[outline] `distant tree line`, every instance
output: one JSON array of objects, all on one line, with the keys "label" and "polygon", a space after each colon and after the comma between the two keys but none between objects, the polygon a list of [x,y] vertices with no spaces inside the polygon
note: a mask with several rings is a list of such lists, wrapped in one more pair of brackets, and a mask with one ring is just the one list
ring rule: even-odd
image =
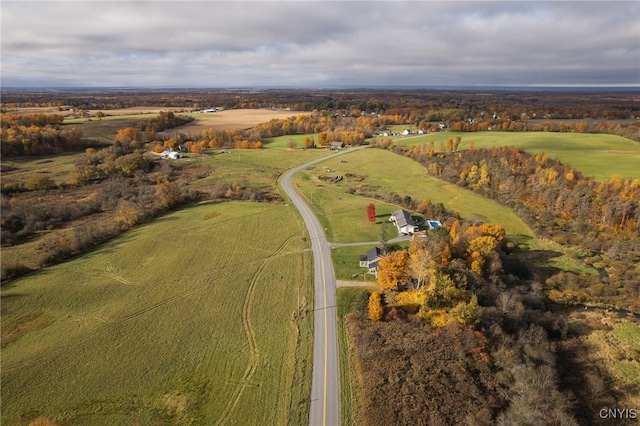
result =
[{"label": "distant tree line", "polygon": [[87,145],[82,139],[82,132],[75,127],[62,126],[63,117],[59,115],[32,114],[28,115],[8,114],[2,113],[0,117],[0,152],[3,157],[28,156],[32,155],[38,156],[62,153],[67,151],[83,149]]},{"label": "distant tree line", "polygon": [[365,89],[331,90],[282,89],[260,90],[200,89],[135,90],[101,89],[63,90],[53,92],[46,90],[22,90],[2,89],[3,105],[4,110],[17,107],[70,107],[87,110],[105,110],[142,106],[179,107],[193,109],[216,106],[227,108],[288,108],[293,111],[327,111],[331,113],[353,115],[359,113],[403,116],[407,124],[417,124],[423,119],[430,121],[460,121],[484,115],[495,115],[514,120],[526,116],[530,119],[574,119],[619,120],[640,117],[640,110],[631,92],[599,91],[544,91],[396,89]]}]

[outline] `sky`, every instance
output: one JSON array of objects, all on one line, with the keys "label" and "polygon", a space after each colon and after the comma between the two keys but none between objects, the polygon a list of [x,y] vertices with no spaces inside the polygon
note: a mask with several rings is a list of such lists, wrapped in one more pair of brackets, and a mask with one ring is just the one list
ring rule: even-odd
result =
[{"label": "sky", "polygon": [[280,87],[320,88],[326,87],[475,86],[625,86],[640,89],[640,1],[551,1],[445,2],[423,1],[162,1],[1,1],[0,6],[1,39],[0,84],[4,87],[173,87],[177,88]]}]

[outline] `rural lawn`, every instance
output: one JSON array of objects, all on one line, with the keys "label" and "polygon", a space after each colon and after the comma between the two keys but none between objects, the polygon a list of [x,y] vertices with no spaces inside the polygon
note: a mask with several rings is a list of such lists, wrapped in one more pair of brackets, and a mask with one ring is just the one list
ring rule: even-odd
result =
[{"label": "rural lawn", "polygon": [[[380,237],[380,225],[374,226],[367,221],[366,205],[371,202],[375,204],[379,222],[387,220],[390,213],[400,207],[371,198],[350,194],[346,191],[351,187],[366,185],[368,189],[382,195],[394,192],[403,197],[409,194],[417,203],[427,198],[433,203],[443,203],[446,208],[468,219],[501,224],[511,236],[526,239],[533,239],[533,233],[514,212],[489,199],[465,189],[428,175],[424,167],[416,162],[388,151],[379,149],[364,149],[328,160],[317,167],[300,173],[294,180],[298,188],[307,198],[328,229],[328,237],[331,242],[344,243],[363,241],[377,241]],[[329,183],[320,179],[319,176],[339,175],[346,176],[353,175],[337,183]],[[389,239],[398,235],[393,226],[388,226]],[[325,172],[328,167],[332,172]]]},{"label": "rural lawn", "polygon": [[[91,253],[13,282],[2,290],[2,425],[25,424],[41,415],[72,424],[92,425],[171,424],[279,424],[306,424],[309,403],[311,354],[311,316],[304,315],[311,302],[311,254],[304,250],[303,225],[293,209],[285,205],[235,203],[205,204],[183,209],[128,232]],[[297,317],[297,287],[301,287],[303,314]]]}]

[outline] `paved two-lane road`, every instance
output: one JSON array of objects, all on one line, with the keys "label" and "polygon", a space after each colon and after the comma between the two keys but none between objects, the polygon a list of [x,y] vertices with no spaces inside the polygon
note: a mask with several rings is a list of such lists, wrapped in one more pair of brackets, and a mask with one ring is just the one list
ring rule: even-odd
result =
[{"label": "paved two-lane road", "polygon": [[291,177],[296,173],[312,165],[345,152],[344,151],[337,154],[312,161],[290,170],[283,175],[281,182],[283,189],[300,212],[308,230],[312,246],[314,261],[314,331],[313,354],[313,369],[309,425],[314,426],[338,426],[340,422],[340,398],[336,304],[335,299],[336,284],[331,259],[330,246],[327,241],[324,231],[314,213],[294,189],[291,183]]}]

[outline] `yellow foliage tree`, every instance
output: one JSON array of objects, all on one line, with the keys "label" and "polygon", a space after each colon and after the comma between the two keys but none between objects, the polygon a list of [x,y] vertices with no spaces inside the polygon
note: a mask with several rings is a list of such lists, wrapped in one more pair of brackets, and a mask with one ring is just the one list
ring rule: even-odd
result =
[{"label": "yellow foliage tree", "polygon": [[426,304],[427,300],[427,296],[425,292],[420,290],[409,290],[398,293],[395,299],[397,305],[403,308],[406,312],[411,313],[416,313],[420,308]]},{"label": "yellow foliage tree", "polygon": [[503,241],[506,237],[506,231],[502,226],[494,224],[486,223],[479,226],[479,230],[481,231],[483,235],[490,236],[496,239],[499,243]]},{"label": "yellow foliage tree", "polygon": [[495,251],[499,244],[497,240],[493,236],[483,235],[485,236],[478,237],[470,241],[468,248],[468,252],[477,252],[483,256],[487,255],[491,252]]},{"label": "yellow foliage tree", "polygon": [[453,320],[462,324],[469,325],[476,325],[479,321],[480,314],[480,309],[477,297],[474,293],[469,302],[461,302],[459,303],[449,311],[449,314]]},{"label": "yellow foliage tree", "polygon": [[384,309],[382,305],[382,300],[380,292],[374,292],[369,296],[368,307],[369,318],[374,321],[378,321],[381,320],[384,313]]},{"label": "yellow foliage tree", "polygon": [[408,267],[410,276],[415,279],[416,287],[420,288],[424,285],[428,284],[435,279],[437,264],[433,254],[427,247],[424,241],[420,239],[416,239],[411,245],[409,249]]},{"label": "yellow foliage tree", "polygon": [[454,282],[448,274],[440,272],[438,272],[434,280],[426,287],[427,303],[431,307],[436,308],[444,304],[448,304],[453,300],[466,300],[467,296],[465,291],[457,287]]},{"label": "yellow foliage tree", "polygon": [[408,261],[409,257],[407,250],[399,250],[381,258],[378,264],[378,282],[380,286],[386,289],[396,289],[398,283],[403,283],[407,281],[409,277]]},{"label": "yellow foliage tree", "polygon": [[430,324],[437,327],[441,327],[454,322],[454,321],[447,312],[447,311],[443,309],[438,309],[432,310],[422,309],[418,315],[421,318]]},{"label": "yellow foliage tree", "polygon": [[128,229],[134,226],[138,222],[140,214],[138,210],[131,202],[127,201],[121,201],[118,205],[115,211],[115,215],[114,220],[120,225],[122,229]]},{"label": "yellow foliage tree", "polygon": [[459,235],[461,230],[461,226],[459,220],[455,220],[452,224],[450,230],[449,228],[449,233],[452,240],[455,240]]},{"label": "yellow foliage tree", "polygon": [[475,252],[472,252],[469,258],[469,263],[471,270],[477,274],[478,275],[482,275],[483,271],[483,268],[485,261],[484,257],[480,253],[473,251]]}]

